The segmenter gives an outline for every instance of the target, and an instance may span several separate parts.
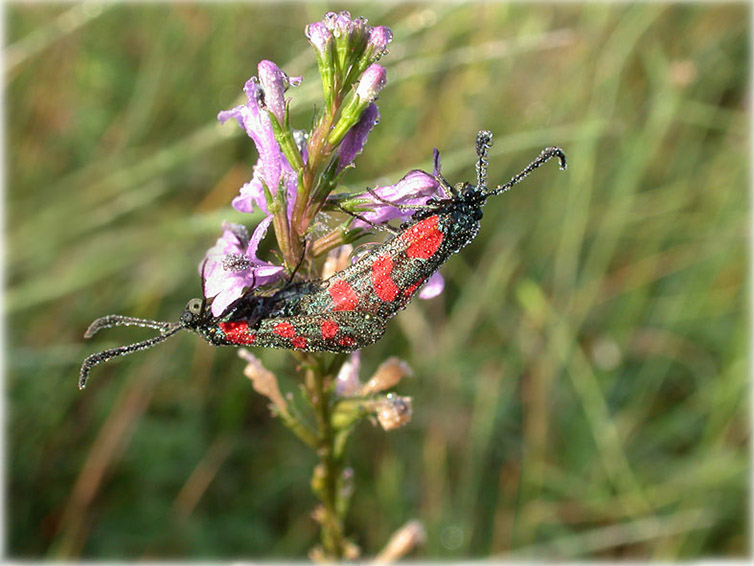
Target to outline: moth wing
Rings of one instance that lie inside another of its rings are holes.
[[[393,316],[407,305],[417,290],[440,266],[449,256],[447,249],[441,247],[445,238],[439,215],[434,215],[413,224],[342,271],[335,274],[323,283],[323,288],[316,295],[312,295],[306,308],[316,308],[320,312],[334,312],[343,311],[366,312],[387,319]]]
[[[356,311],[336,311],[324,314],[269,318],[262,321],[257,329],[245,329],[237,336],[227,332],[225,338],[234,343],[265,347],[269,347],[309,351],[350,352],[376,342],[381,338],[386,328],[386,319],[371,313]]]

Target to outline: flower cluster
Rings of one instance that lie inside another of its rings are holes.
[[[220,316],[235,300],[260,287],[283,284],[295,272],[298,276],[327,278],[349,266],[355,241],[373,228],[394,220],[402,222],[438,194],[440,187],[439,155],[435,156],[435,172],[411,171],[394,184],[355,193],[333,192],[345,172],[351,168],[381,116],[376,101],[387,80],[386,69],[376,62],[386,53],[393,34],[386,26],[370,27],[364,18],[352,18],[348,12],[330,13],[306,27],[306,36],[315,52],[324,100],[308,130],[295,129],[291,124],[289,90],[301,84],[301,77],[290,77],[272,61],[259,62],[257,74],[244,85],[245,102],[218,115],[221,123],[234,119],[254,142],[259,157],[251,176],[231,203],[236,210],[263,216],[251,234],[243,225],[224,223],[223,233],[200,266],[205,295],[215,316]],[[316,356],[296,352],[307,402],[303,407],[294,394],[282,392],[276,375],[243,348],[238,353],[247,363],[244,372],[255,390],[269,400],[272,414],[318,454],[320,462],[314,469],[310,486],[322,503],[311,515],[322,528],[322,545],[311,550],[310,557],[321,562],[359,559],[361,550],[345,535],[343,520],[354,489],[353,472],[343,465],[346,440],[358,421],[366,417],[387,431],[409,423],[412,413],[412,399],[390,391],[411,371],[406,363],[391,357],[383,362],[365,384],[359,380],[360,352],[355,350],[348,358],[336,357],[326,363]],[[379,559],[394,561],[423,540],[423,527],[413,521],[395,535]],[[260,245],[272,226],[278,253],[273,262],[259,258]],[[442,292],[443,280],[437,273],[428,279],[418,296],[428,299]],[[317,221],[319,212],[343,212],[349,215],[339,226]],[[304,419],[300,409],[311,407],[315,413]]]
[[[226,223],[216,245],[209,250],[201,267],[205,290],[214,315],[218,316],[235,300],[252,289],[277,283],[301,264],[358,238],[369,228],[395,219],[406,220],[411,212],[388,204],[421,205],[438,192],[438,177],[415,169],[394,184],[353,195],[330,195],[344,172],[350,167],[363,149],[369,134],[381,117],[375,100],[386,83],[386,69],[376,62],[385,54],[393,35],[385,26],[370,27],[365,18],[352,18],[348,12],[329,12],[322,20],[306,26],[306,36],[314,49],[325,101],[310,131],[296,130],[290,125],[288,90],[301,84],[301,77],[290,77],[272,61],[259,62],[257,76],[251,77],[244,86],[245,103],[218,114],[221,124],[233,118],[254,142],[259,155],[252,176],[232,202],[234,209],[245,213],[260,212],[265,216],[250,236],[243,226]],[[314,240],[310,229],[318,212],[333,205],[358,216]],[[259,245],[271,224],[274,231],[283,265],[261,260],[257,255]],[[423,299],[435,296],[442,290],[442,279],[437,275],[430,279],[420,295]]]

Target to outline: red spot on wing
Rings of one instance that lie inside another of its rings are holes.
[[[307,339],[302,336],[297,336],[291,339],[291,344],[294,348],[303,349],[305,348],[307,344]]]
[[[242,334],[234,336],[234,340],[233,341],[237,343],[242,344],[250,345],[255,341],[256,335],[251,333],[245,333],[247,334]]]
[[[416,290],[419,287],[420,283],[417,283],[412,285],[403,291],[404,296],[411,296]]]
[[[296,332],[292,324],[288,322],[280,322],[273,328],[273,332],[284,338],[292,338],[295,336]]]
[[[231,342],[239,344],[252,344],[256,338],[255,334],[249,332],[248,323],[241,321],[231,322],[219,323],[219,328],[224,334],[226,339]]]
[[[343,346],[349,347],[354,346],[356,342],[352,337],[348,336],[343,336],[343,337],[339,339],[338,343]]]
[[[443,233],[438,229],[439,221],[439,217],[435,215],[427,218],[419,222],[405,231],[401,237],[405,241],[409,244],[406,250],[407,255],[412,258],[428,259],[438,251],[443,239]]]
[[[422,279],[418,282],[412,285],[403,291],[404,296],[410,296],[425,282],[426,278],[425,278],[423,279]]]
[[[235,322],[227,322],[219,323],[219,328],[226,334],[232,334],[240,332],[245,332],[248,328],[248,322],[237,321]]]
[[[322,338],[326,340],[330,340],[335,337],[338,331],[339,326],[335,321],[331,320],[326,320],[321,323],[321,328]]]
[[[391,277],[391,273],[393,269],[393,260],[388,256],[384,255],[378,257],[372,265],[372,282],[375,293],[381,300],[388,302],[393,301],[398,294],[399,290],[397,286]]]
[[[355,291],[351,288],[349,284],[342,280],[336,280],[328,289],[334,303],[333,311],[350,311],[354,309],[358,303],[358,297]]]

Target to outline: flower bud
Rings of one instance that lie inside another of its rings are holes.
[[[333,33],[326,25],[321,22],[314,22],[314,23],[307,25],[305,29],[305,34],[311,44],[315,49],[317,51],[318,57],[329,57],[330,55],[329,51],[333,40]]]
[[[358,86],[349,96],[344,104],[340,118],[333,128],[328,138],[328,143],[333,146],[340,144],[344,137],[360,120],[362,116],[386,84],[386,71],[381,65],[373,64],[362,75]]]
[[[418,298],[425,300],[431,299],[437,297],[443,292],[445,283],[443,278],[439,271],[433,274],[422,288],[418,295]]]
[[[263,94],[263,106],[273,114],[281,125],[285,122],[285,104],[284,93],[292,84],[296,85],[300,83],[300,77],[294,77],[292,81],[286,73],[281,70],[273,61],[263,60],[258,64],[258,74]]]
[[[287,404],[282,395],[279,389],[277,379],[275,375],[264,367],[258,359],[249,351],[241,347],[238,351],[238,355],[247,362],[244,373],[252,382],[254,390],[270,399],[275,407],[281,412],[285,413],[287,410]]]
[[[361,78],[358,86],[356,90],[356,95],[360,101],[373,101],[384,87],[387,81],[385,68],[377,64],[372,64],[364,73]]]
[[[354,470],[350,467],[345,467],[342,472],[338,484],[339,495],[341,499],[348,500],[353,494],[355,488],[354,485]]]
[[[396,429],[410,422],[412,415],[412,397],[401,397],[390,393],[383,399],[376,402],[376,415],[380,424],[385,431]]]
[[[349,264],[349,258],[355,248],[350,244],[345,244],[334,249],[329,252],[323,266],[321,276],[323,280],[328,279],[337,272],[346,268]]]
[[[369,381],[361,388],[360,395],[364,396],[372,394],[392,388],[400,382],[403,377],[412,375],[412,371],[409,365],[405,362],[395,357],[391,357],[382,363],[377,369]]]
[[[331,12],[325,15],[326,21],[331,27],[333,34],[336,38],[341,38],[349,35],[351,28],[351,17],[349,11],[342,11],[338,13]]]
[[[341,397],[354,395],[359,389],[361,385],[359,380],[360,356],[359,351],[357,350],[350,355],[348,360],[343,364],[336,378],[336,394]]]
[[[372,564],[388,564],[393,563],[401,559],[418,546],[423,545],[427,537],[423,524],[417,520],[411,520],[393,534],[385,547],[374,560]]]
[[[392,32],[389,27],[381,26],[377,26],[370,30],[366,53],[370,63],[378,59],[387,52],[387,46],[392,40]]]

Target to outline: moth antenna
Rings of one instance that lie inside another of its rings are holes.
[[[108,315],[94,320],[84,334],[84,338],[90,338],[100,330],[117,326],[137,326],[159,330],[161,331],[170,329],[174,323],[164,322],[117,315]]]
[[[476,165],[477,179],[477,188],[484,188],[486,191],[487,183],[488,153],[492,143],[493,134],[490,131],[485,130],[478,132],[476,143],[476,147],[477,161]]]
[[[78,384],[79,389],[82,390],[86,387],[90,371],[94,366],[107,361],[113,358],[130,354],[134,352],[150,348],[166,340],[184,327],[181,323],[172,323],[172,326],[167,329],[160,335],[144,341],[128,345],[110,349],[90,355],[84,361],[81,366]]]
[[[538,157],[529,164],[519,173],[513,177],[506,184],[498,186],[496,189],[487,192],[483,194],[483,198],[499,194],[508,190],[525,178],[533,171],[554,157],[557,157],[559,161],[559,166],[561,170],[566,170],[567,167],[566,156],[562,149],[558,147],[548,147],[543,150]]]

